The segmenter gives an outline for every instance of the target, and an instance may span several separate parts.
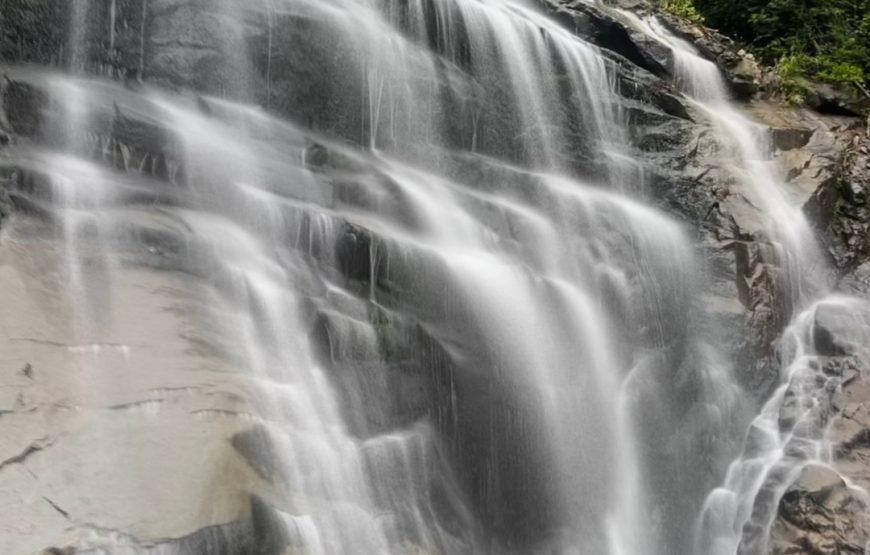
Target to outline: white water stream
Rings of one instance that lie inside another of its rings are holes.
[[[700,56],[691,44],[675,36],[654,18],[641,19],[629,12],[620,13],[636,27],[672,50],[674,83],[694,100],[697,108],[707,115],[717,131],[717,138],[734,159],[733,170],[769,219],[768,235],[773,239],[785,270],[786,287],[796,314],[782,336],[780,384],[750,425],[741,455],[730,465],[723,484],[709,494],[699,519],[694,552],[712,555],[755,554],[767,553],[771,529],[781,497],[804,468],[813,463],[833,465],[832,446],[827,436],[830,394],[841,385],[840,377],[826,373],[825,364],[830,353],[819,351],[816,319],[823,318],[837,342],[858,349],[863,358],[868,344],[866,317],[870,305],[864,300],[831,294],[824,258],[802,209],[788,201],[786,184],[777,169],[766,128],[752,121],[732,104],[725,81],[716,65]]]

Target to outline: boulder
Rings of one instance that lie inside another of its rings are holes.
[[[813,136],[816,130],[812,127],[794,126],[796,127],[771,127],[770,131],[772,144],[776,150],[781,152],[799,149],[806,146]]]
[[[868,367],[861,361],[856,361],[844,369],[841,390],[837,391],[833,397],[832,405],[838,416],[833,422],[828,433],[834,448],[837,467],[856,486],[870,492],[870,467],[866,464],[870,457],[870,381]]]
[[[839,555],[863,555],[870,539],[870,508],[865,494],[849,487],[844,479],[831,468],[811,463],[805,467],[797,478],[789,487],[780,501],[777,518],[772,529],[770,548],[771,555],[793,555],[805,553]]]
[[[821,113],[850,116],[864,116],[870,112],[870,98],[856,91],[838,87],[827,83],[803,81],[801,85],[804,89],[805,103],[813,109]]]

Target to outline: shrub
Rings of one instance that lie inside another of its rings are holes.
[[[703,18],[694,5],[692,0],[658,0],[658,7],[663,10],[667,11],[686,18],[697,23],[703,23]]]
[[[836,84],[867,84],[870,79],[870,0],[658,0],[663,9],[697,20],[698,18],[743,42],[768,64],[776,64],[778,73],[784,82],[796,83],[800,78],[820,80]]]

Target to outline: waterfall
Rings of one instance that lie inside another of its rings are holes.
[[[866,357],[868,302],[831,293],[825,260],[801,209],[787,199],[787,185],[776,169],[764,127],[751,121],[730,102],[725,82],[715,64],[701,57],[692,45],[674,35],[653,17],[644,20],[629,12],[620,12],[634,26],[672,50],[674,83],[694,100],[716,129],[718,139],[734,159],[733,169],[769,218],[768,234],[776,243],[795,314],[781,341],[780,384],[750,425],[741,454],[731,464],[722,485],[710,493],[699,518],[694,552],[714,555],[751,554],[769,553],[768,541],[781,497],[804,469],[813,464],[833,466],[832,446],[827,436],[830,394],[842,385],[841,378],[825,368],[832,349],[819,341],[818,320],[826,321],[834,343],[857,347],[859,357]]]
[[[44,95],[39,132],[0,153],[0,170],[17,178],[16,200],[30,208],[4,230],[12,244],[40,244],[49,270],[38,276],[59,315],[45,344],[65,346],[74,386],[54,406],[72,413],[67,451],[86,490],[119,489],[102,507],[82,493],[63,500],[65,518],[47,533],[83,553],[271,553],[256,540],[279,552],[321,555],[527,554],[612,555],[730,554],[767,534],[776,507],[757,502],[765,491],[776,497],[809,460],[830,464],[830,447],[816,422],[821,356],[813,342],[817,314],[823,312],[855,335],[836,338],[859,346],[863,327],[848,325],[870,311],[861,301],[831,295],[809,225],[786,196],[758,127],[731,106],[716,67],[653,21],[624,16],[673,51],[676,83],[711,123],[738,176],[764,214],[787,276],[794,317],[783,339],[781,384],[752,423],[741,454],[726,444],[747,417],[744,393],[732,377],[732,355],[718,348],[722,326],[705,311],[706,271],[690,230],[651,197],[646,169],[631,147],[632,103],[623,100],[622,59],[604,52],[522,0],[290,0],[197,2],[111,1],[109,49],[132,49],[127,64],[141,79],[119,83],[86,77],[95,3],[77,0],[70,4],[70,74],[30,67],[9,67],[7,76]],[[785,399],[807,409],[782,431],[780,409]],[[721,486],[710,493],[709,477],[724,474],[723,453],[734,460]],[[10,552],[32,547],[23,533],[10,539]],[[723,438],[714,455],[705,452],[710,437]],[[182,439],[163,448],[167,429]]]

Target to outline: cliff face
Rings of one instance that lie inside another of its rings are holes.
[[[866,298],[868,293],[866,240],[868,219],[864,196],[870,171],[870,135],[865,125],[866,106],[829,88],[817,87],[821,94],[808,99],[809,108],[789,106],[775,101],[776,82],[756,62],[724,37],[670,15],[659,16],[676,33],[693,43],[704,56],[720,65],[735,93],[755,120],[769,126],[770,141],[794,201],[800,203],[818,233],[833,271],[832,281],[843,293]],[[812,407],[794,402],[806,384],[793,383],[787,391],[779,415],[781,434],[790,429],[800,411],[814,410],[815,432],[795,429],[791,433],[828,438],[832,467],[809,464],[802,471],[785,479],[777,516],[770,527],[753,532],[754,521],[750,520],[738,553],[863,553],[868,549],[870,508],[868,501],[867,417],[863,416],[868,405],[867,340],[862,331],[865,314],[859,313],[843,322],[817,315],[814,334],[818,351],[827,357],[820,362],[822,367],[810,387],[819,390]],[[787,303],[778,302],[777,279],[762,280],[757,288],[751,285],[759,274],[757,270],[745,273],[750,292],[766,300],[750,306],[756,325],[761,313],[761,336],[767,340],[782,333],[781,323],[789,320]],[[823,338],[836,336],[853,338],[843,344],[835,344]],[[760,496],[754,510],[763,509],[771,500]],[[770,539],[753,537],[770,531]]]
[[[184,265],[183,231],[148,222],[141,225],[148,263],[121,273],[115,295],[126,300],[106,320],[128,323],[84,344],[62,323],[65,306],[57,276],[65,262],[44,223],[51,220],[49,179],[19,154],[25,146],[56,147],[61,133],[51,80],[22,66],[7,70],[0,85],[2,265],[0,280],[6,365],[0,378],[0,488],[10,502],[0,505],[0,527],[13,553],[90,553],[103,544],[126,545],[130,552],[292,553],[292,541],[282,530],[291,508],[271,496],[281,471],[271,467],[269,435],[251,422],[258,397],[232,355],[215,348],[216,337],[196,329],[195,315],[208,309],[209,300],[181,301],[189,276],[207,273]],[[378,335],[380,353],[371,356],[340,342],[347,323],[313,301],[305,331],[340,395],[344,410],[357,416],[352,434],[363,441],[420,422],[419,437],[436,436],[444,451],[408,454],[430,461],[429,519],[440,523],[439,547],[443,553],[480,552],[481,540],[506,551],[540,543],[550,520],[539,469],[544,463],[534,448],[514,450],[514,435],[535,435],[535,422],[513,420],[508,413],[525,402],[478,369],[497,366],[476,344],[471,315],[450,320],[437,300],[444,267],[397,253],[381,228],[344,218],[328,240],[318,240],[316,220],[307,221],[307,261],[341,282],[361,304]],[[72,14],[69,2],[11,0],[3,10],[3,61],[62,65],[115,81],[133,97],[150,85],[246,101],[297,122],[308,132],[298,153],[321,190],[330,190],[334,205],[403,207],[393,176],[336,143],[360,145],[382,134],[355,73],[363,61],[355,43],[340,40],[313,15],[230,1],[167,0],[92,2],[84,13]],[[615,105],[628,124],[624,138],[648,200],[689,228],[705,267],[701,305],[685,308],[698,325],[716,330],[720,350],[731,354],[734,371],[751,404],[762,404],[780,381],[780,335],[794,315],[792,291],[763,213],[728,167],[732,162],[695,106],[673,88],[673,52],[640,33],[616,13],[578,1],[545,0],[540,5],[565,28],[598,46],[614,65]],[[761,100],[765,73],[723,36],[662,14],[663,23],[719,65],[746,112],[763,124],[794,199],[814,223],[835,271],[829,280],[843,291],[870,298],[870,143],[863,122],[821,102],[822,113]],[[870,379],[862,336],[818,317],[814,347],[829,357],[819,372],[818,425],[831,439],[834,469],[809,465],[790,481],[771,531],[771,553],[859,553],[870,539],[867,501],[853,486],[870,490]],[[433,155],[403,144],[388,145],[425,164],[449,165],[456,180],[524,190],[535,180],[514,167],[463,156],[471,151],[520,165],[536,157],[518,146],[520,132],[504,123],[510,100],[493,96],[480,100],[489,76],[466,77],[460,63],[438,68],[453,87],[436,115],[450,148]],[[189,172],[176,132],[138,112],[136,100],[124,100],[75,131],[87,156],[134,187],[143,179],[164,184],[148,203],[173,206]],[[639,442],[650,467],[676,467],[653,486],[663,512],[678,522],[691,522],[704,493],[718,484],[741,443],[745,422],[735,416],[734,434],[702,445],[678,445],[677,431],[650,430]],[[668,359],[667,420],[692,428],[700,382],[690,376],[694,361],[681,330],[661,338]],[[589,180],[608,175],[607,161],[595,156],[584,128],[568,129],[563,164]],[[206,116],[223,108],[205,95],[190,101]],[[81,36],[74,41],[64,23],[79,17]],[[785,430],[796,407],[784,402],[780,419]],[[827,345],[827,336],[854,337],[854,345]],[[374,182],[390,193],[368,196]],[[670,319],[676,328],[688,325],[679,313]],[[426,280],[412,272],[422,265],[429,270]],[[105,443],[115,446],[112,458],[99,449]],[[695,460],[714,461],[699,471]],[[94,365],[95,352],[110,353]]]

